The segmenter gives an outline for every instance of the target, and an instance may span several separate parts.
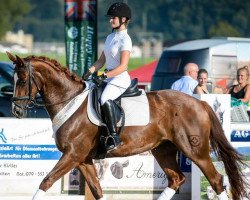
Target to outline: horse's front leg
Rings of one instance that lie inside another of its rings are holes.
[[[78,164],[78,163],[74,161],[73,156],[72,154],[63,154],[63,155],[52,170],[51,171],[43,180],[40,185],[38,190],[37,191],[34,195],[32,199],[33,200],[42,200],[45,193],[56,181],[72,169],[75,168]]]
[[[96,170],[94,165],[91,159],[87,162],[81,163],[78,167],[79,169],[82,173],[85,178],[86,181],[94,197],[98,200],[100,199],[101,200],[103,195],[102,194],[102,190],[98,179]]]

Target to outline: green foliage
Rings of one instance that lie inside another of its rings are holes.
[[[226,22],[219,22],[219,23],[211,27],[209,31],[209,37],[221,36],[234,37],[239,37],[241,36],[240,32],[228,23]]]
[[[64,1],[60,0],[44,0],[40,1],[34,0],[29,0],[32,6],[31,10],[27,16],[25,16],[23,20],[17,23],[17,27],[22,27],[22,29],[24,29],[26,33],[29,33],[34,35],[34,40],[37,41],[48,41],[46,42],[55,41],[64,41]]]
[[[207,186],[209,186],[210,185],[207,179],[205,178],[207,177],[202,176],[201,179],[201,191],[206,192],[207,190]]]
[[[21,20],[23,15],[24,15],[30,11],[31,7],[31,6],[27,0],[26,1],[14,0],[1,0],[0,7],[0,38],[2,38],[5,34],[8,31],[13,29],[16,22]]]
[[[204,38],[218,35],[223,36],[233,36],[250,37],[250,0],[171,0],[154,0],[154,3],[146,3],[146,0],[127,0],[126,2],[130,5],[132,12],[132,19],[129,25],[129,32],[134,43],[142,41],[138,33],[145,31],[153,33],[163,33],[164,40],[186,40]],[[40,1],[36,0],[2,0],[0,6],[0,35],[9,30],[24,29],[25,33],[30,33],[34,35],[35,41],[64,41],[64,0],[44,0]],[[109,21],[105,16],[108,7],[118,0],[97,0],[98,4],[98,33],[99,41],[103,41],[107,34],[111,32]]]

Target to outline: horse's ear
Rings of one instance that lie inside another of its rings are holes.
[[[25,65],[23,59],[16,55],[16,59],[17,63],[21,66],[24,66]]]
[[[16,62],[16,57],[14,56],[10,53],[6,51],[6,53],[8,57],[12,62]]]

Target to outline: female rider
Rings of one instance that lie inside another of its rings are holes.
[[[117,99],[121,95],[122,95],[129,86],[131,82],[131,80],[127,70],[129,60],[132,47],[132,42],[130,37],[127,32],[127,27],[128,23],[131,18],[131,11],[128,5],[122,2],[118,2],[111,5],[107,12],[112,30],[112,33],[108,35],[106,39],[105,44],[104,50],[99,58],[89,69],[89,70],[83,77],[84,80],[87,80],[89,76],[103,67],[106,62],[106,69],[104,73],[100,76],[94,77],[94,81],[97,85],[101,84],[105,80],[106,84],[107,83],[101,96],[101,104],[103,112],[105,116],[105,122],[109,131],[109,135],[106,140],[106,150],[109,151],[115,149],[120,143],[120,139],[116,129],[116,124],[115,115],[114,104],[113,100]]]

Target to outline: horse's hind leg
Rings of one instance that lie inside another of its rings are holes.
[[[157,161],[163,170],[166,174],[168,178],[168,187],[163,191],[158,199],[159,200],[168,200],[172,198],[178,188],[185,182],[185,178],[184,174],[180,171],[176,158],[177,150],[176,146],[172,143],[168,141],[166,141],[151,151]]]
[[[44,178],[39,187],[39,189],[34,195],[32,199],[33,200],[42,200],[45,192],[60,178],[72,169],[78,165],[79,164],[75,162],[72,155],[70,154],[63,154],[63,155],[60,159],[55,166],[48,175]]]
[[[196,164],[200,169],[203,173],[207,179],[218,196],[218,199],[221,200],[228,199],[228,198],[224,190],[223,185],[223,180],[222,175],[218,173],[218,172],[215,168],[212,162],[210,157],[209,156],[207,157],[203,156],[205,157],[196,161]]]
[[[214,190],[217,194],[221,194],[222,198],[219,195],[219,199],[228,199],[229,198],[225,197],[225,193],[223,187],[223,182],[222,177],[215,168],[211,160],[210,156],[210,152],[209,139],[206,139],[206,135],[204,130],[203,133],[204,137],[197,137],[196,140],[192,140],[192,138],[189,138],[189,140],[185,140],[185,138],[179,139],[177,138],[175,143],[178,149],[182,151],[185,155],[197,165],[206,177],[209,182]]]
[[[102,189],[101,189],[99,181],[97,175],[95,167],[91,159],[89,162],[81,163],[78,167],[79,169],[82,173],[85,178],[85,179],[88,184],[91,191],[93,195],[96,199],[101,199],[102,197]]]

